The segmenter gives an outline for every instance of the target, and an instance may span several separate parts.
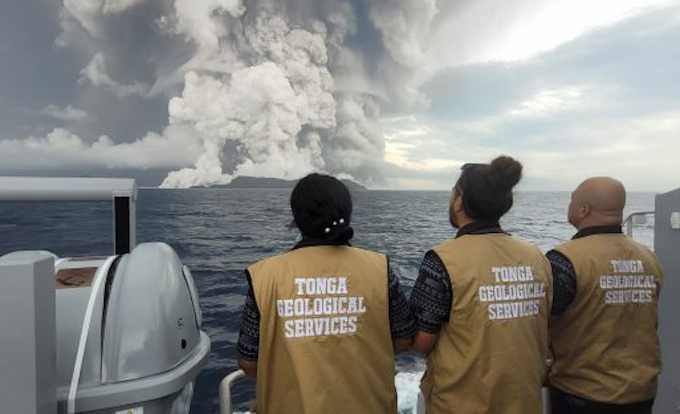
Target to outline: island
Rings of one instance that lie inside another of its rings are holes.
[[[238,176],[232,180],[229,184],[223,185],[215,185],[210,188],[250,189],[291,189],[294,187],[298,180],[288,180],[276,178],[255,177],[245,176]],[[355,191],[368,190],[365,186],[348,179],[340,179],[347,187],[350,191]]]

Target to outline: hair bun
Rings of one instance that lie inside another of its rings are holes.
[[[353,237],[354,233],[353,228],[348,225],[339,225],[331,231],[328,237],[329,241],[334,242],[341,243],[345,243],[349,241]]]
[[[487,171],[487,177],[491,186],[507,191],[511,191],[514,186],[519,182],[522,176],[523,167],[521,163],[509,156],[500,156],[492,160]]]

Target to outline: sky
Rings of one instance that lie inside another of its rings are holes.
[[[680,162],[676,161],[680,139],[680,0],[542,0],[112,0],[27,0],[0,5],[0,175],[118,176],[136,178],[141,185],[179,188],[224,184],[241,175],[296,179],[314,170],[353,179],[373,188],[449,190],[466,162],[487,162],[501,154],[513,156],[525,165],[520,190],[570,190],[591,175],[609,175],[620,179],[629,190],[664,192],[680,186]]]

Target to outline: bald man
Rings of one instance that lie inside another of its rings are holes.
[[[572,239],[546,254],[553,270],[554,284],[554,299],[551,312],[550,337],[554,361],[548,379],[551,390],[552,414],[598,413],[639,414],[651,413],[661,366],[657,329],[657,303],[662,280],[662,272],[656,256],[648,249],[623,234],[621,228],[626,196],[624,186],[618,181],[609,177],[594,177],[586,180],[573,191],[568,211],[568,220],[578,231]]]

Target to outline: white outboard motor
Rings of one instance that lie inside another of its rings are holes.
[[[193,278],[171,247],[162,243],[146,243],[136,247],[131,253],[102,259],[66,259],[57,261],[57,390],[59,413],[68,413],[69,403],[75,407],[74,413],[115,412],[188,414],[193,390],[193,382],[206,360],[210,347],[207,335],[200,331],[201,314]],[[93,278],[89,287],[87,278],[90,274]]]
[[[0,373],[0,383],[6,385],[0,393],[0,398],[17,412],[72,414],[188,414],[193,393],[193,382],[207,360],[210,349],[209,337],[201,330],[202,316],[194,281],[188,268],[182,264],[175,251],[165,243],[145,243],[134,247],[134,208],[135,187],[133,182],[127,200],[114,200],[129,213],[120,216],[125,228],[114,230],[118,241],[115,254],[111,256],[76,258],[59,258],[46,251],[26,251],[10,253],[0,258],[0,302],[8,306],[13,303],[15,313],[0,319],[0,344],[11,348],[0,360],[4,372]],[[13,362],[32,355],[36,362],[27,365],[37,367],[32,379],[18,374],[22,366]],[[33,336],[22,346],[17,337],[4,333],[24,329]],[[32,276],[18,275],[25,267]],[[28,292],[27,298],[15,298],[22,292]],[[53,201],[55,189],[51,186],[49,197]]]

